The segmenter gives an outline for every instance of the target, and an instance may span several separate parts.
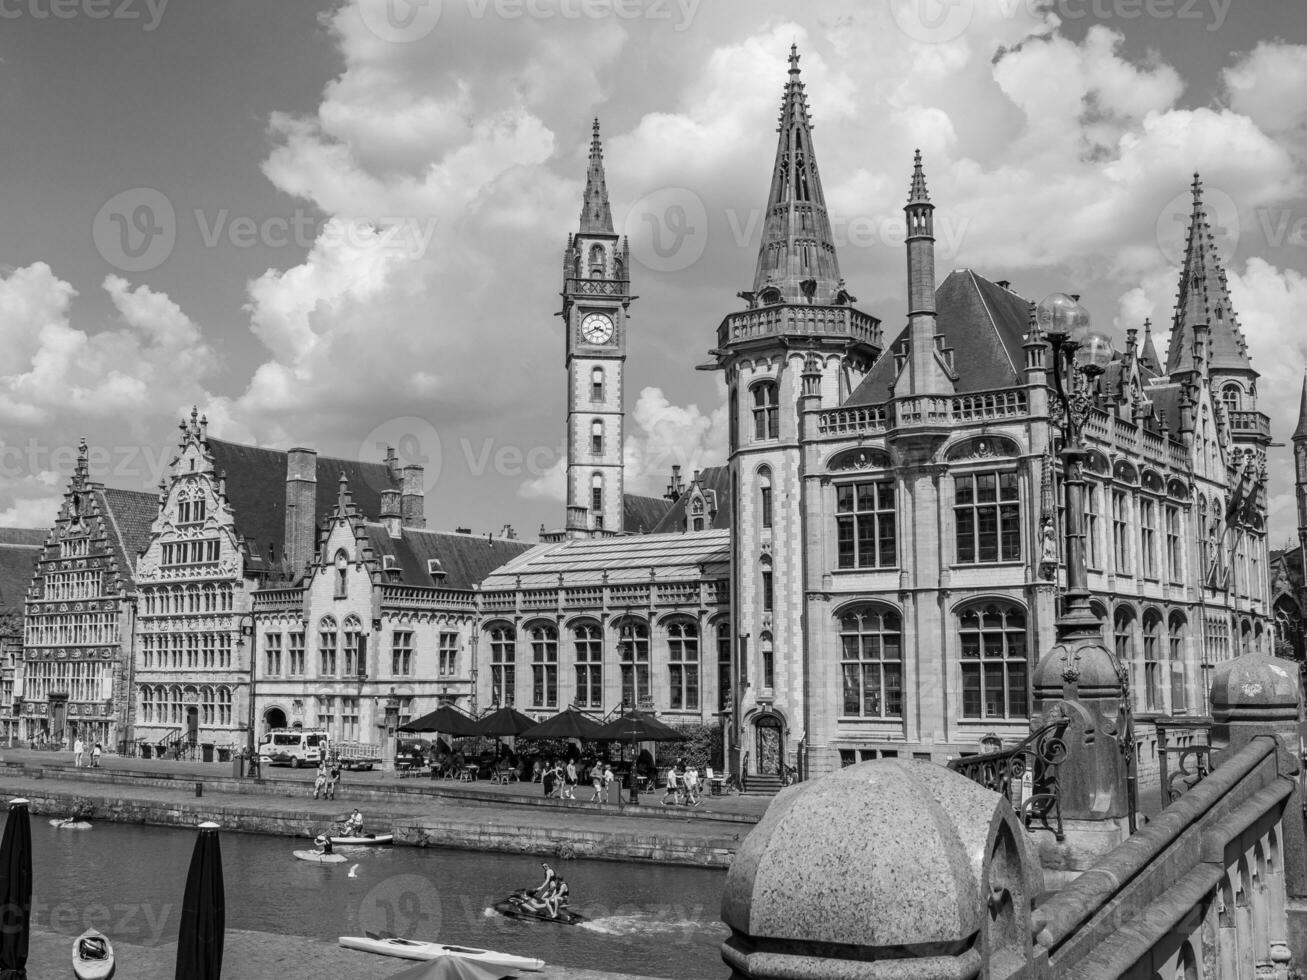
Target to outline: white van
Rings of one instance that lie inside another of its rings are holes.
[[[316,766],[323,759],[328,757],[330,750],[330,737],[327,732],[318,730],[274,730],[266,735],[258,751],[261,762],[269,765],[288,764],[294,769],[304,765]]]

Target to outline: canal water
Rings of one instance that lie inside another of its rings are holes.
[[[413,848],[340,848],[348,862],[323,866],[293,859],[292,849],[312,847],[311,842],[234,833],[221,834],[228,928],[336,940],[339,936],[381,931],[538,957],[553,965],[673,978],[721,978],[729,975],[718,950],[727,933],[719,918],[724,872],[582,860],[550,862],[571,887],[571,907],[591,920],[576,927],[508,919],[492,911],[493,904],[515,889],[539,885],[543,874],[538,857]],[[99,823],[90,831],[57,830],[43,817],[33,817],[34,917],[37,926],[73,937],[92,925],[114,939],[146,946],[176,940],[185,879],[196,835],[194,831]]]

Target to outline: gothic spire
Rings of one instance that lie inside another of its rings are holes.
[[[1146,319],[1144,326],[1144,341],[1141,352],[1140,359],[1141,364],[1156,374],[1161,374],[1161,364],[1151,331],[1151,319]]]
[[[778,302],[833,304],[840,290],[840,274],[814,150],[804,84],[801,80],[797,45],[791,45],[788,76],[783,93],[778,126],[779,138],[752,295],[765,305]]]
[[[580,218],[580,234],[614,234],[610,205],[606,188],[599,120],[594,118],[593,128],[583,205]]]
[[[1203,188],[1200,176],[1195,174],[1192,190],[1193,206],[1174,319],[1169,343],[1167,373],[1198,371],[1202,366],[1194,363],[1194,327],[1204,325],[1209,328],[1209,339],[1206,346],[1210,372],[1242,371],[1252,373],[1246,342],[1233,310],[1226,277],[1209,223],[1203,199]]]
[[[1305,372],[1300,404],[1300,413],[1297,427],[1292,437],[1293,441],[1307,439],[1307,372]]]
[[[914,168],[909,196],[908,205],[929,204],[930,199],[925,180],[923,162],[921,151],[916,149],[914,159]]]

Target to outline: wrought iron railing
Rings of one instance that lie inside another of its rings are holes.
[[[1058,841],[1065,839],[1060,804],[1060,785],[1057,772],[1067,756],[1067,747],[1063,737],[1069,722],[1068,716],[1061,714],[1035,731],[1014,747],[951,760],[948,764],[949,768],[985,787],[1006,796],[1027,828],[1033,820],[1053,833]]]
[[[1213,720],[1204,717],[1184,718],[1161,717],[1154,721],[1157,737],[1157,748],[1162,807],[1168,806],[1210,773],[1210,733]]]

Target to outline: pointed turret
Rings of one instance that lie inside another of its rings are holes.
[[[1307,440],[1307,372],[1305,372],[1303,385],[1300,402],[1300,412],[1297,427],[1292,437],[1293,441]]]
[[[789,76],[784,89],[778,127],[779,137],[752,295],[763,305],[804,302],[827,305],[834,303],[842,288],[835,248],[814,151],[804,85],[801,81],[797,46],[791,46]]]
[[[1210,331],[1206,347],[1206,368],[1211,375],[1242,372],[1256,377],[1248,357],[1246,341],[1239,326],[1232,305],[1226,279],[1204,205],[1202,181],[1196,173],[1192,187],[1193,205],[1167,361],[1167,373],[1200,373],[1204,365],[1195,362],[1195,328],[1206,325]]]
[[[909,197],[904,209],[907,223],[906,251],[907,261],[909,320],[908,356],[904,363],[904,372],[907,376],[896,383],[896,391],[902,394],[931,394],[952,393],[955,387],[949,371],[941,359],[937,343],[936,291],[933,222],[934,206],[930,200],[926,184],[921,151],[916,150]]]
[[[583,205],[580,218],[580,234],[615,234],[608,195],[606,187],[599,119],[595,117],[593,127]]]
[[[1146,319],[1144,326],[1144,341],[1140,355],[1140,364],[1156,375],[1160,375],[1162,368],[1151,331],[1151,319]]]

